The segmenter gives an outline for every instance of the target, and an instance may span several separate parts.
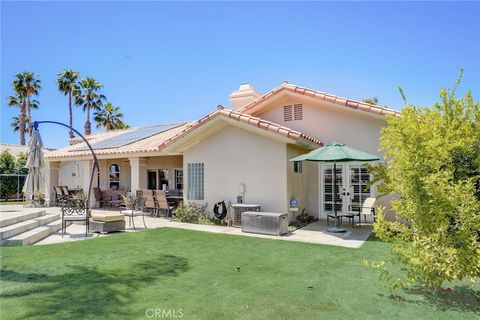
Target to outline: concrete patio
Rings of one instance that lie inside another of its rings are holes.
[[[372,230],[371,225],[362,225],[361,228],[350,228],[345,226],[347,232],[338,234],[327,232],[327,228],[326,221],[320,220],[312,223],[303,228],[281,236],[275,236],[247,233],[243,233],[240,228],[221,226],[192,224],[173,221],[172,219],[166,218],[155,218],[147,216],[145,218],[146,224],[148,229],[161,228],[175,228],[234,235],[262,238],[275,240],[294,241],[318,244],[330,245],[354,248],[359,248],[368,238]],[[67,227],[66,234],[62,237],[60,232],[57,232],[36,243],[35,245],[41,245],[74,241],[96,238],[106,236],[114,236],[122,233],[99,234],[89,233],[87,238],[84,237],[85,225],[73,224]],[[30,208],[24,208],[18,205],[2,205],[0,208],[0,221],[7,219],[15,219],[16,215],[24,214],[33,210]],[[144,230],[143,222],[141,217],[135,217],[134,223],[136,227],[136,230],[127,223],[125,232],[135,232]],[[43,208],[50,214],[60,214],[60,208],[56,207]],[[94,212],[102,213],[107,212],[113,212],[119,210],[112,210],[94,209]]]

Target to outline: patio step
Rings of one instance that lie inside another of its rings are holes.
[[[59,219],[37,227],[20,234],[16,235],[12,237],[1,241],[0,244],[2,246],[21,246],[30,245],[35,243],[39,241],[60,230],[61,230],[61,220]]]
[[[1,219],[0,222],[0,228],[6,227],[20,222],[37,218],[43,216],[47,215],[47,213],[44,208],[40,209],[31,211],[33,212],[23,213],[19,213],[18,216],[15,212],[15,216],[9,218]],[[15,211],[21,211],[19,210],[13,210],[9,211],[4,211],[9,213]]]
[[[5,227],[0,227],[0,240],[2,240],[10,238],[30,230],[35,228],[49,223],[59,219],[59,214],[45,214],[47,215],[42,215],[34,218],[9,225]]]

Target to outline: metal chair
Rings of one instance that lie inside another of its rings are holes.
[[[158,216],[160,212],[165,212],[166,217],[170,216],[171,212],[175,207],[168,203],[165,192],[161,190],[155,190],[154,193],[157,206],[157,216]]]
[[[145,220],[145,200],[147,200],[143,197],[137,197],[137,201],[133,207],[129,208],[125,207],[125,209],[119,212],[129,218],[129,227],[133,225],[133,227],[136,231],[136,228],[134,222],[134,217],[141,216],[142,216],[142,218],[145,229],[147,229],[146,223]]]
[[[365,216],[364,217],[364,221],[366,224],[366,218],[367,216],[371,216],[373,217],[373,221],[375,221],[375,210],[374,205],[376,201],[376,198],[370,197],[366,199],[365,200],[362,206],[356,205],[350,205],[349,208],[348,216],[351,216],[353,220],[355,216],[359,216],[359,227],[361,224],[361,215]]]
[[[141,197],[145,199],[144,210],[147,212],[151,212],[153,216],[156,216],[157,214],[157,208],[153,193],[153,190],[147,189],[142,189],[141,193]]]
[[[66,202],[66,198],[63,194],[61,187],[57,186],[55,186],[53,187],[55,194],[55,203],[58,204],[62,204],[65,200]]]
[[[106,208],[107,201],[104,196],[100,188],[96,187],[94,188],[93,188],[95,200],[96,201],[95,205],[95,207],[98,202],[99,207],[102,207],[103,204],[103,208]]]
[[[63,202],[61,210],[62,226],[62,233],[61,231],[62,238],[65,233],[67,225],[67,222],[72,222],[76,221],[85,222],[86,229],[85,232],[85,238],[88,234],[89,226],[90,210],[87,209],[85,199],[82,197],[77,199],[70,199]]]

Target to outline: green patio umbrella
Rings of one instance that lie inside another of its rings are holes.
[[[328,162],[333,162],[334,166],[333,172],[334,178],[333,177],[334,185],[334,201],[335,227],[327,230],[331,232],[345,232],[345,230],[339,228],[339,222],[338,222],[336,201],[337,197],[336,182],[336,162],[359,161],[375,161],[380,159],[379,157],[337,142],[331,142],[306,154],[298,156],[289,160],[293,162],[305,161]]]

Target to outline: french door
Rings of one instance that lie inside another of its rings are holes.
[[[360,163],[336,163],[336,174],[333,173],[334,164],[320,164],[320,208],[321,216],[326,217],[327,214],[334,212],[334,176],[336,180],[336,203],[337,213],[347,213],[350,205],[362,205],[366,198],[372,196],[373,189],[367,184],[370,182],[371,176],[367,169]]]

